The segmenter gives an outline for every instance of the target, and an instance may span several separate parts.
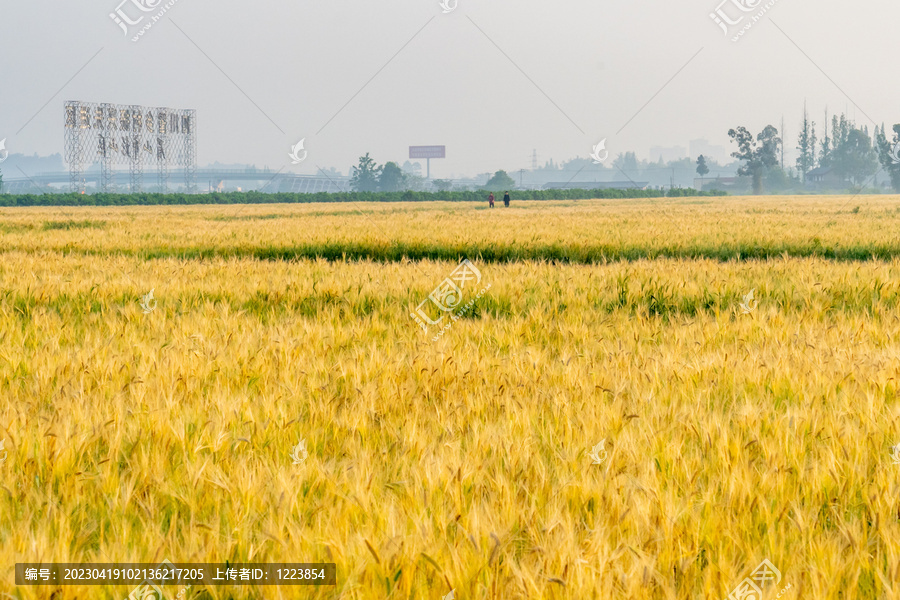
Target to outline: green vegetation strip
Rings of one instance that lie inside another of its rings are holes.
[[[488,191],[407,192],[366,192],[318,193],[314,194],[242,192],[199,194],[102,194],[83,195],[74,193],[33,195],[29,194],[18,194],[0,195],[0,207],[61,206],[123,206],[146,205],[253,204],[276,204],[340,202],[424,202],[431,201],[486,202]],[[561,189],[557,190],[523,190],[510,192],[512,200],[553,200],[608,199],[715,196],[725,196],[725,191],[700,192],[692,189],[654,190],[630,189]]]
[[[352,290],[304,294],[291,290],[257,291],[248,297],[237,297],[227,293],[195,292],[169,298],[167,312],[176,315],[186,315],[206,305],[228,306],[234,312],[246,312],[267,323],[290,317],[318,318],[330,310],[341,318],[358,318],[392,312],[428,291],[424,289],[407,295],[356,293]],[[622,312],[638,316],[693,317],[703,313],[736,310],[745,291],[715,286],[702,286],[694,290],[685,290],[674,284],[654,278],[641,281],[624,276],[607,289],[587,294],[582,300],[592,311],[607,314]],[[808,312],[812,301],[824,311],[868,316],[878,322],[895,314],[900,304],[900,286],[877,280],[856,284],[843,282],[816,289],[811,296],[799,294],[793,286],[774,285],[763,293],[761,289],[756,299],[785,313],[802,314]],[[11,308],[9,314],[26,326],[41,311],[51,310],[76,329],[90,324],[90,315],[111,315],[95,289],[85,293],[49,295],[7,290],[0,292],[0,303]],[[473,320],[489,315],[495,318],[510,318],[524,310],[515,303],[525,301],[525,312],[539,304],[533,297],[513,297],[500,293],[492,293],[481,298],[461,318]],[[571,300],[549,296],[541,298],[543,310],[552,316],[570,310],[583,310],[584,306],[569,306]],[[136,305],[134,296],[120,295],[114,299],[119,306]],[[116,312],[116,319],[128,318]]]
[[[386,263],[407,260],[459,261],[465,258],[485,263],[508,263],[528,261],[542,261],[575,264],[596,264],[661,259],[706,259],[724,262],[792,258],[818,258],[839,261],[889,261],[900,256],[900,244],[862,244],[849,246],[827,245],[815,238],[808,242],[748,243],[676,245],[551,244],[539,245],[498,244],[487,242],[444,244],[345,242],[319,243],[288,246],[182,247],[161,247],[88,249],[69,246],[57,250],[64,254],[99,256],[120,255],[135,257],[147,260],[173,258],[191,260],[217,258],[246,258],[271,261],[284,261],[302,259],[341,261],[371,260]]]

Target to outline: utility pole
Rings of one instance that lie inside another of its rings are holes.
[[[784,170],[784,154],[785,142],[786,138],[784,126],[784,117],[782,114],[781,123],[781,136],[782,140],[781,151],[781,166],[783,172]]]
[[[536,171],[538,167],[537,158],[537,153],[536,149],[533,150],[532,161],[532,171]]]

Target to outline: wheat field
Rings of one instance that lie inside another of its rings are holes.
[[[14,586],[16,562],[332,562],[338,570],[335,587],[195,587],[187,598],[441,599],[489,599],[725,598],[766,558],[781,576],[764,587],[764,598],[900,599],[900,461],[891,451],[900,440],[900,197],[842,197],[675,199],[515,203],[508,209],[463,204],[295,205],[4,209],[0,215],[0,590],[13,598],[125,598],[124,586]],[[439,337],[423,331],[409,315],[465,258],[472,260],[488,290]]]

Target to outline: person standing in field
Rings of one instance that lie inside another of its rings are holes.
[[[489,201],[489,206],[490,208],[494,208],[495,202],[495,200],[493,192],[491,192],[488,199]]]
[[[504,199],[503,199],[505,207],[509,207],[510,203],[510,196],[509,191],[505,192]]]

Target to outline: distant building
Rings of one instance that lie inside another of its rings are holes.
[[[345,192],[350,190],[350,177],[329,177],[307,176],[288,174],[282,174],[272,179],[263,188],[266,192],[285,193],[317,193],[321,192],[332,193]]]
[[[693,188],[701,192],[705,189],[716,189],[725,190],[738,186],[741,181],[739,177],[706,177],[702,178],[694,178]]]
[[[687,150],[681,146],[676,146],[672,147],[650,147],[650,162],[656,163],[661,158],[663,162],[676,161],[687,157]]]
[[[542,188],[547,190],[554,189],[586,189],[590,190],[597,189],[646,189],[650,182],[617,181],[601,182],[567,182],[563,183],[555,182],[546,183]]]
[[[806,182],[809,187],[818,188],[840,188],[845,187],[845,182],[836,172],[833,167],[820,167],[808,171],[806,175]]]
[[[710,144],[707,140],[704,139],[690,140],[690,157],[695,161],[701,155],[711,159],[720,164],[725,164],[730,161],[726,148]]]

